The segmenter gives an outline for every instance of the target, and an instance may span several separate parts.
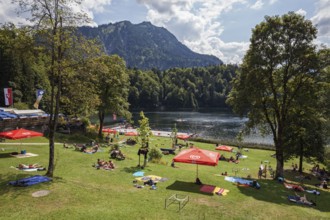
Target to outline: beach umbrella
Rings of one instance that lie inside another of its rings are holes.
[[[173,159],[174,162],[196,164],[196,165],[197,179],[198,177],[198,165],[216,166],[218,163],[220,155],[219,153],[207,150],[196,148],[198,147],[192,147],[192,148],[182,151],[176,156]]]
[[[232,152],[233,148],[228,146],[226,146],[222,145],[224,146],[219,146],[214,149],[224,151],[231,152]]]
[[[17,139],[21,139],[34,137],[43,136],[43,133],[37,132],[31,130],[23,129],[25,128],[21,128],[19,129],[8,131],[0,132],[0,138],[12,139],[16,140]]]
[[[0,132],[0,136],[1,138],[14,139],[21,139],[33,137],[43,136],[43,134],[42,133],[29,130],[21,128],[19,129],[8,131]]]

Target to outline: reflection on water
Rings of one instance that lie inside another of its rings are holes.
[[[244,124],[247,120],[247,118],[241,118],[227,110],[221,109],[216,110],[218,111],[202,111],[198,112],[194,111],[166,111],[148,112],[144,112],[145,116],[149,118],[149,122],[152,129],[155,130],[171,131],[175,123],[179,132],[195,133],[199,136],[204,138],[217,139],[234,139],[242,128]],[[272,144],[272,137],[270,136],[264,137],[264,138],[257,134],[252,134],[244,138],[244,142]],[[139,119],[139,112],[133,112],[133,117],[134,123],[136,126]],[[105,119],[106,124],[111,121],[110,117]]]

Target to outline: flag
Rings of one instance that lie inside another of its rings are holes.
[[[113,113],[113,119],[114,121],[117,120],[117,117],[115,113]]]
[[[34,108],[38,109],[39,105],[40,102],[43,96],[44,92],[44,90],[42,90],[38,89],[36,92],[36,101],[33,106],[34,106]]]
[[[5,104],[5,105],[9,106],[13,104],[13,99],[12,88],[4,88]]]

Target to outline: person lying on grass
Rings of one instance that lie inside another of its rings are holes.
[[[35,164],[31,164],[27,165],[23,164],[19,164],[18,168],[21,169],[29,169],[36,168],[40,168],[41,166],[36,163]]]
[[[299,197],[299,202],[309,205],[316,205],[312,200],[311,202],[307,200],[306,195],[305,193],[304,196],[300,196],[296,193],[295,193],[297,197],[298,199]]]

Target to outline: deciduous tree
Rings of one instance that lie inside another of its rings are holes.
[[[298,102],[303,101],[305,107],[311,108],[317,112],[317,110],[310,104],[307,96],[304,101],[298,96],[305,91],[316,92],[310,89],[317,80],[319,73],[318,58],[315,45],[313,43],[316,37],[317,29],[313,26],[311,21],[305,20],[303,16],[291,12],[282,16],[265,17],[265,21],[262,22],[253,29],[252,34],[250,47],[243,59],[242,69],[233,82],[233,88],[227,100],[227,101],[240,116],[247,115],[249,119],[246,125],[250,128],[257,126],[272,133],[276,152],[276,160],[277,162],[275,178],[279,176],[283,176],[284,153],[287,141],[286,132],[293,123],[299,127],[299,122],[296,120],[298,115],[294,116],[297,110],[301,111]]]

